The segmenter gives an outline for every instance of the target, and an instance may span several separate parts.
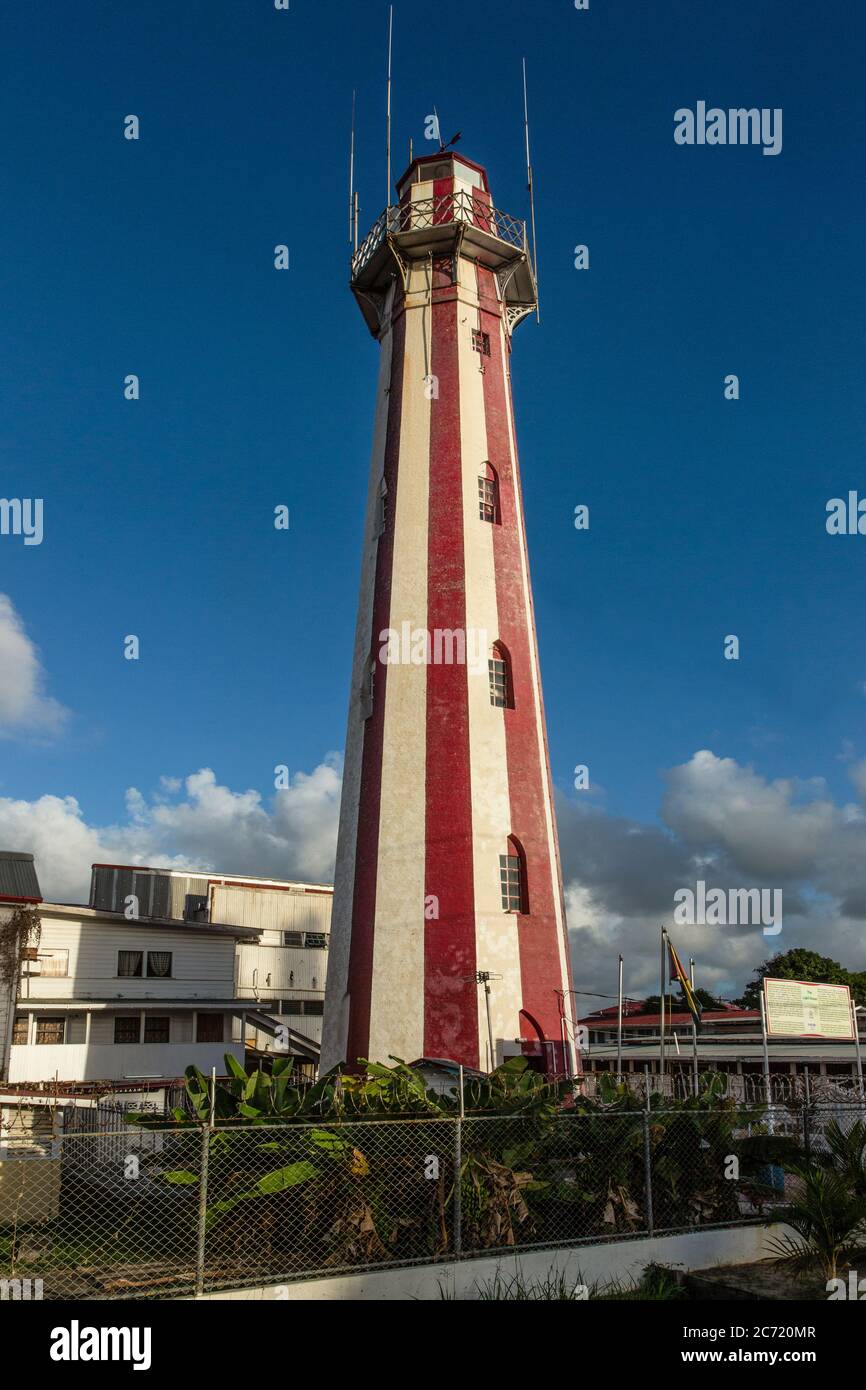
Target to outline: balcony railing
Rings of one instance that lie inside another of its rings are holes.
[[[379,217],[352,259],[352,275],[356,278],[391,234],[462,223],[479,229],[521,251],[525,251],[527,246],[525,222],[489,205],[486,201],[463,190],[388,207]]]

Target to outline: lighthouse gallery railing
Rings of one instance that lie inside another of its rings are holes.
[[[390,206],[380,215],[352,259],[352,276],[357,276],[391,234],[463,223],[477,228],[521,251],[527,251],[526,225],[523,221],[493,207],[483,199],[463,190],[455,192]]]

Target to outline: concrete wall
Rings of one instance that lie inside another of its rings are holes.
[[[524,1284],[563,1276],[568,1284],[606,1285],[614,1281],[638,1280],[647,1263],[657,1263],[683,1269],[696,1269],[755,1261],[767,1257],[770,1241],[787,1229],[779,1224],[771,1226],[746,1226],[657,1237],[646,1237],[563,1248],[516,1252],[498,1256],[340,1276],[211,1293],[204,1297],[216,1300],[345,1301],[440,1300],[443,1295],[456,1300],[472,1300],[498,1276],[506,1280],[519,1276]]]

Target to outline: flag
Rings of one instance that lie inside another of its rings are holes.
[[[679,982],[689,1011],[697,1028],[701,1027],[701,1019],[702,1007],[696,997],[690,981],[681,963],[677,953],[669,937],[667,941],[670,960],[670,983]]]

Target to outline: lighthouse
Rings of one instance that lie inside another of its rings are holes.
[[[343,1061],[442,1058],[485,1070],[521,1053],[546,1074],[575,1074],[576,1062],[569,955],[517,451],[511,383],[512,334],[536,308],[536,287],[524,222],[494,207],[485,169],[451,150],[416,158],[396,184],[397,201],[383,212],[352,258],[351,287],[380,355],[341,805],[321,1069]]]

